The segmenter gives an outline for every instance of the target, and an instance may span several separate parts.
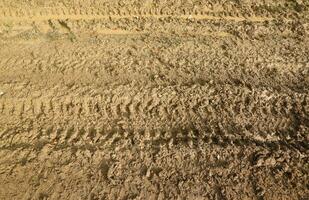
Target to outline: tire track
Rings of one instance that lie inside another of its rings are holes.
[[[273,151],[281,150],[285,150],[303,153],[308,153],[309,147],[307,143],[301,140],[288,140],[284,139],[270,140],[265,140],[255,139],[250,136],[225,135],[221,135],[215,132],[211,133],[204,130],[199,130],[194,127],[178,128],[162,130],[158,129],[154,130],[143,129],[137,130],[130,130],[116,129],[104,130],[104,128],[98,125],[92,126],[68,126],[67,128],[56,125],[57,128],[52,128],[44,130],[44,126],[42,126],[36,130],[31,130],[34,136],[29,140],[29,136],[25,139],[18,138],[18,135],[8,141],[9,140],[4,140],[9,131],[5,131],[1,136],[2,140],[0,144],[0,150],[9,150],[11,151],[31,149],[39,151],[46,145],[51,145],[58,149],[74,148],[78,149],[82,147],[98,149],[109,149],[124,144],[129,145],[133,140],[136,145],[145,145],[153,148],[163,146],[170,146],[168,147],[183,145],[193,148],[198,148],[205,145],[209,146],[230,147],[234,148],[245,147],[259,147]]]
[[[309,118],[309,113],[302,107],[308,104],[308,95],[290,95],[292,96],[271,93],[271,97],[265,96],[268,90],[256,91],[249,91],[244,88],[236,88],[231,86],[227,86],[223,88],[214,88],[209,86],[191,87],[174,87],[165,88],[157,88],[150,90],[135,90],[129,87],[120,87],[97,97],[87,97],[77,98],[70,97],[58,98],[54,100],[48,99],[17,100],[11,99],[1,100],[2,108],[2,114],[0,122],[4,123],[11,118],[11,125],[20,121],[35,120],[39,123],[65,123],[72,121],[77,123],[92,122],[100,120],[103,126],[112,126],[117,127],[121,130],[132,129],[141,130],[144,125],[152,129],[159,127],[172,127],[187,126],[193,123],[196,126],[210,128],[209,132],[242,135],[263,140],[274,138],[279,138],[287,140],[295,138],[298,134],[303,134],[299,127],[309,127],[306,123]],[[64,139],[73,135],[71,131],[57,134]],[[289,98],[290,105],[282,106],[276,110],[276,104],[286,105],[286,98]],[[240,109],[239,105],[248,105]],[[231,129],[228,127],[235,127]]]
[[[207,40],[202,43],[193,42],[192,47],[199,48],[204,50],[198,53],[188,54],[196,59],[192,62],[187,60],[180,62],[176,62],[185,56],[190,49],[184,46],[187,41],[182,41],[177,47],[166,47],[159,41],[155,42],[142,52],[148,52],[149,56],[145,62],[137,63],[137,58],[134,59],[134,54],[141,54],[142,50],[126,46],[126,49],[113,49],[112,44],[106,45],[103,42],[96,46],[85,43],[84,45],[70,44],[66,47],[58,52],[52,46],[57,44],[56,42],[52,45],[41,45],[39,51],[35,51],[35,56],[33,59],[26,53],[34,48],[26,48],[18,45],[13,48],[24,48],[20,53],[25,56],[15,55],[1,56],[0,63],[0,73],[4,73],[1,79],[5,82],[11,79],[23,81],[26,78],[31,81],[36,81],[36,85],[40,85],[34,74],[44,80],[48,74],[52,73],[55,75],[49,78],[48,85],[54,86],[60,82],[62,83],[73,82],[78,79],[82,82],[95,82],[99,84],[103,82],[110,83],[118,82],[125,79],[129,82],[133,81],[132,74],[139,80],[143,82],[152,78],[152,76],[158,75],[153,82],[157,84],[161,84],[165,82],[177,84],[191,84],[196,79],[200,79],[200,83],[212,81],[219,84],[226,83],[233,85],[245,84],[249,87],[263,87],[280,88],[284,91],[290,91],[303,93],[306,92],[308,83],[305,78],[308,73],[306,62],[302,57],[306,57],[305,49],[300,47],[296,44],[291,43],[296,53],[290,51],[280,50],[275,50],[279,54],[289,54],[291,58],[275,62],[271,60],[277,56],[271,55],[272,48],[261,47],[261,43],[258,42],[252,47],[242,45],[238,48],[231,49],[231,51],[239,51],[240,53],[234,56],[226,56],[219,61],[215,58],[221,55],[229,54],[229,51],[221,51],[215,54],[208,46],[216,45],[212,40]],[[157,67],[155,73],[147,62],[153,62],[156,58],[162,61],[154,63]],[[264,60],[260,62],[251,59],[256,55]],[[281,49],[285,49],[284,42],[289,42],[282,39],[282,45],[278,45]],[[223,43],[231,43],[231,40],[218,40]],[[256,53],[255,48],[263,49],[262,53]],[[52,49],[47,53],[42,53],[44,48]],[[125,64],[125,59],[130,59],[131,63]],[[173,72],[180,75],[177,78],[173,77]],[[170,49],[176,49],[174,53],[170,53]],[[208,59],[204,59],[204,55],[208,55]],[[229,66],[233,66],[234,70],[229,69]],[[117,60],[122,61],[117,65]],[[103,58],[102,54],[108,54]],[[7,50],[12,51],[13,47]],[[20,62],[20,60],[25,60],[25,62]],[[123,40],[114,42],[119,43]],[[272,43],[268,39],[267,42]],[[158,52],[158,45],[160,49]]]
[[[300,102],[298,106],[304,105],[305,107],[301,108],[302,112],[306,111],[306,106],[308,103],[308,94],[273,93],[266,89],[256,89],[252,91],[242,87],[236,88],[232,86],[228,85],[217,87],[206,85],[204,86],[193,86],[189,87],[185,86],[170,86],[167,90],[159,86],[154,92],[142,89],[138,90],[130,86],[122,87],[118,87],[115,91],[125,90],[125,92],[117,94],[107,90],[104,95],[100,95],[95,97],[85,97],[76,99],[72,97],[60,97],[53,100],[44,98],[32,99],[24,98],[26,99],[1,99],[1,112],[5,114],[20,115],[24,114],[27,116],[28,112],[38,115],[44,113],[48,114],[53,113],[61,115],[67,113],[69,116],[72,112],[76,114],[81,113],[88,115],[98,113],[102,110],[106,110],[108,115],[112,114],[116,117],[125,113],[150,112],[160,106],[165,106],[171,108],[175,107],[173,101],[178,105],[188,104],[189,108],[198,106],[202,107],[209,105],[209,101],[213,101],[213,106],[219,105],[224,98],[231,106],[231,112],[243,114],[243,112],[254,112],[264,117],[271,115],[283,115],[287,116],[291,114],[294,102]],[[196,91],[201,94],[211,94],[207,97],[190,96],[190,91]],[[249,105],[241,110],[238,105]],[[222,109],[227,109],[225,103],[219,107]],[[218,91],[222,89],[221,93],[213,93]],[[181,95],[177,90],[184,92]],[[133,93],[131,96],[130,91],[131,88]],[[216,102],[220,97],[221,101]],[[156,92],[160,93],[153,96]],[[112,103],[109,108],[107,106]],[[229,102],[233,102],[231,105]],[[286,107],[281,106],[286,105]]]
[[[233,14],[229,12],[214,12],[208,11],[187,9],[175,11],[168,11],[164,9],[141,9],[135,10],[117,9],[110,11],[103,12],[101,11],[96,11],[92,9],[87,11],[70,9],[56,8],[45,8],[33,10],[29,12],[24,12],[27,11],[22,9],[14,10],[10,9],[0,8],[0,17],[1,21],[25,21],[29,20],[33,21],[52,20],[61,20],[65,19],[74,20],[86,20],[101,19],[105,19],[138,18],[173,18],[180,18],[202,20],[222,20],[239,22],[242,21],[259,22],[276,20],[276,18],[269,16],[255,16],[254,14],[250,14],[245,16],[240,13]],[[280,20],[291,21],[294,19],[283,18]]]
[[[308,51],[306,3],[286,0],[257,2],[244,0],[238,1],[149,1],[65,1],[61,0],[31,1],[16,1],[4,0],[0,5],[0,87],[4,94],[0,96],[0,180],[5,180],[0,191],[0,199],[77,199],[148,199],[227,199],[240,196],[244,199],[276,199],[303,198],[307,193],[307,179],[309,147],[309,106]],[[153,7],[144,10],[142,4]]]

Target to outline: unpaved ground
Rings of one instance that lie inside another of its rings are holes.
[[[305,0],[238,0],[222,1],[193,0],[185,1],[145,0],[141,1],[129,0],[71,1],[59,0],[0,0],[0,200],[19,199],[174,199],[285,199],[309,199],[309,163],[308,159],[309,145],[309,2]]]

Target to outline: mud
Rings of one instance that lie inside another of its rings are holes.
[[[304,0],[268,0],[260,1],[234,0],[228,1],[192,0],[188,1],[142,0],[67,1],[61,0],[0,0],[0,199],[90,199],[194,199],[287,199],[304,200],[309,198],[309,143],[309,2]]]

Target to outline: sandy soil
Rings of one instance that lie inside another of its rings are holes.
[[[53,200],[64,199],[78,200],[129,199],[200,199],[228,200],[233,199],[283,199],[305,200],[309,197],[309,2],[305,0],[215,0],[171,0],[99,0],[0,0],[0,200],[23,199]]]

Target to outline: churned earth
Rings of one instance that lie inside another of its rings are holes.
[[[214,0],[139,0],[0,0],[0,199],[7,200],[48,200],[69,199],[73,200],[136,199],[175,199],[201,200],[258,199],[307,200],[309,196],[309,0]]]

